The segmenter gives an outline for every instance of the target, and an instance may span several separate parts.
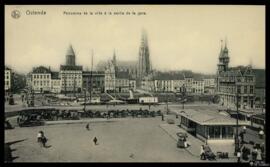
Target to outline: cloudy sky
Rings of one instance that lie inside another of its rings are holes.
[[[18,71],[23,72],[28,72],[35,66],[41,65],[48,66],[55,70],[59,70],[59,65],[65,63],[65,55],[69,44],[72,44],[76,54],[76,63],[86,68],[91,66],[91,50],[94,50],[94,66],[101,60],[106,60],[111,59],[115,48],[118,60],[137,60],[141,36],[142,28],[147,31],[150,53],[150,58],[152,62],[153,68],[160,70],[177,70],[188,69],[196,72],[211,73],[215,73],[217,68],[218,56],[220,50],[221,40],[227,38],[227,43],[229,50],[231,66],[252,64],[255,68],[265,68],[265,6],[232,6],[228,5],[224,6],[196,6],[170,5],[160,6],[156,5],[146,6],[139,5],[133,6],[123,6],[100,5],[98,6],[5,6],[5,64]],[[47,15],[26,15],[27,11],[45,11]],[[11,12],[16,9],[21,12],[21,16],[17,19],[11,18]],[[63,13],[66,12],[81,12],[81,15],[68,15]],[[130,15],[114,15],[115,12],[130,12]],[[108,12],[106,15],[95,15],[96,12]],[[138,12],[146,13],[138,16]],[[83,15],[83,12],[88,12],[88,15]],[[112,15],[107,15],[111,11]],[[134,11],[137,15],[132,15]],[[91,11],[93,15],[89,15]]]

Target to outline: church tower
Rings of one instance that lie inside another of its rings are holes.
[[[229,52],[227,46],[227,41],[225,41],[225,45],[223,49],[222,42],[221,40],[221,50],[219,56],[218,70],[218,74],[223,71],[227,71],[228,70],[229,60],[230,60],[229,57]]]
[[[75,66],[76,65],[75,62],[75,55],[72,45],[70,45],[67,51],[66,56],[66,65],[69,66]]]
[[[143,79],[143,77],[147,76],[150,72],[151,68],[150,70],[150,63],[148,43],[147,38],[146,32],[144,29],[142,33],[141,44],[139,50],[139,55],[138,68],[137,73],[138,71],[138,78]]]

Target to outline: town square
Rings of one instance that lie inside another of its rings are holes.
[[[153,6],[149,5],[129,6],[110,5],[70,6],[50,6],[6,5],[5,78],[5,128],[4,132],[5,152],[5,163],[30,162],[166,162],[209,163],[246,163],[254,165],[266,165],[266,135],[265,52],[265,8],[261,6],[201,6],[183,5]],[[37,29],[31,30],[32,23],[36,25]],[[85,10],[93,13],[90,17]],[[179,20],[171,19],[175,15]],[[18,30],[16,26],[23,27]],[[103,13],[113,13],[108,15]]]

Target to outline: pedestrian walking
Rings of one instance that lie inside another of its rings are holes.
[[[243,126],[243,132],[246,133],[246,126]]]
[[[242,145],[244,142],[244,132],[243,131],[239,133],[241,134],[239,134],[241,143]]]
[[[205,160],[205,154],[204,149],[204,145],[201,145],[200,155],[200,159],[203,160]]]
[[[97,139],[96,136],[93,140],[94,144],[97,145]]]
[[[40,144],[40,146],[46,147],[47,139],[45,136],[43,131],[39,131],[38,135],[37,138],[38,136],[38,141]]]
[[[262,159],[262,153],[261,149],[258,149],[257,152],[256,161],[260,163],[261,163]]]
[[[256,147],[253,147],[253,150],[251,154],[252,156],[252,161],[255,161],[257,158],[257,151]]]
[[[262,139],[263,139],[264,133],[265,132],[261,129],[260,128],[259,134],[259,138]]]
[[[241,153],[240,149],[238,149],[237,154],[237,162],[240,163],[241,161]]]
[[[39,143],[40,142],[41,144],[42,132],[43,131],[39,131],[37,135],[37,142]]]
[[[162,121],[164,121],[164,115],[162,113],[161,117],[162,115]]]
[[[86,128],[89,132],[90,129],[89,126],[89,122],[86,126]]]

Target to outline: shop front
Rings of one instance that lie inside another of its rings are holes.
[[[226,116],[218,114],[218,113],[210,115],[202,112],[191,110],[187,110],[184,112],[180,113],[181,117],[181,121],[180,126],[188,132],[193,135],[205,142],[223,142],[227,141],[230,142],[234,142],[234,138],[236,133],[236,119]],[[239,128],[240,130],[240,126],[245,126],[249,124],[247,122],[239,121]]]

